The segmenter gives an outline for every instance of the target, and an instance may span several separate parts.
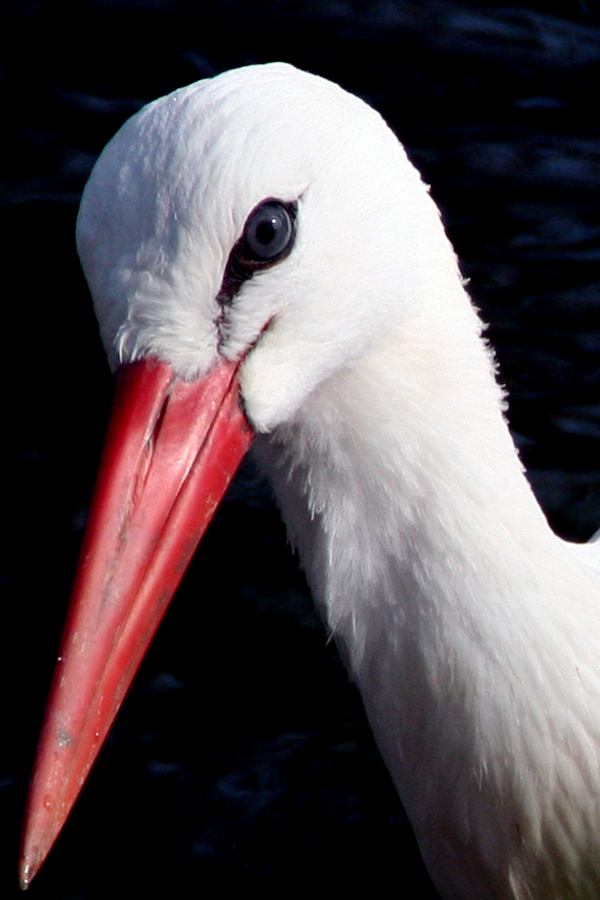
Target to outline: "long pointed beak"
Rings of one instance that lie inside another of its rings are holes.
[[[188,383],[176,378],[169,366],[152,358],[123,366],[119,370],[113,408],[62,641],[37,752],[25,818],[20,869],[21,886],[26,889],[43,862],[65,822],[157,628],[195,550],[254,435],[238,401],[237,365],[222,362],[200,381]]]

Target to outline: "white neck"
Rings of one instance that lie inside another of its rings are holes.
[[[411,818],[425,858],[445,896],[465,898],[521,898],[520,883],[549,868],[545,858],[557,855],[564,822],[556,822],[556,803],[567,802],[569,778],[577,788],[594,762],[584,756],[561,773],[560,763],[574,740],[600,748],[600,733],[587,709],[600,701],[600,681],[592,670],[598,584],[549,528],[525,478],[501,411],[501,397],[473,310],[467,302],[458,307],[462,340],[457,343],[444,315],[419,321],[316,389],[295,422],[263,441],[261,451],[311,588],[359,686],[376,738]],[[540,881],[544,899],[584,896],[576,869]],[[572,825],[574,841],[600,827],[600,810],[591,793]],[[573,696],[573,675],[580,666],[588,672]],[[583,722],[573,730],[573,710],[579,705]],[[600,871],[594,872],[592,897],[599,888]],[[573,583],[584,596],[572,596]],[[519,857],[525,840],[528,854]]]

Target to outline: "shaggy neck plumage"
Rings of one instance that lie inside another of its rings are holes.
[[[477,845],[470,875],[464,876],[462,863],[455,865],[463,897],[519,898],[518,883],[529,874],[510,868],[523,834],[531,842],[530,866],[541,865],[552,846],[547,823],[556,821],[544,808],[545,784],[552,790],[560,781],[554,744],[540,760],[540,745],[554,727],[566,743],[573,703],[585,706],[590,693],[600,696],[597,682],[573,699],[570,673],[590,649],[585,625],[573,627],[568,582],[581,584],[580,566],[548,526],[524,476],[501,411],[501,397],[486,347],[475,333],[459,346],[430,320],[423,335],[423,324],[379,347],[317,389],[293,424],[279,429],[262,448],[288,528],[321,609],[361,690],[378,744],[395,779],[431,870],[452,868],[449,858]],[[568,789],[563,783],[551,802],[562,802]],[[547,882],[548,897],[563,897],[554,884]],[[590,810],[583,809],[574,830],[581,830]],[[549,696],[557,719],[547,726]]]
[[[458,344],[444,316],[428,315],[374,348],[316,388],[292,423],[278,428],[268,441],[267,460],[292,541],[298,550],[318,601],[326,606],[329,623],[335,632],[348,615],[358,628],[359,605],[378,604],[385,596],[406,615],[419,615],[421,599],[413,610],[413,591],[399,599],[395,580],[410,571],[418,595],[433,588],[437,571],[445,591],[449,578],[462,589],[480,571],[511,570],[511,555],[526,555],[526,547],[517,544],[521,535],[533,546],[556,543],[525,479],[502,413],[502,395],[495,381],[491,359],[479,335],[479,323],[470,307],[462,304],[458,315],[469,324]],[[353,586],[349,595],[344,581]]]

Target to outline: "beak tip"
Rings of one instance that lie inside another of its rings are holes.
[[[24,853],[21,860],[19,868],[19,888],[24,891],[28,889],[39,868],[37,861],[32,859],[32,854]]]
[[[43,865],[58,835],[52,831],[52,838],[48,834],[44,835],[32,834],[25,836],[20,853],[18,877],[19,885],[20,889],[24,891],[28,889]]]

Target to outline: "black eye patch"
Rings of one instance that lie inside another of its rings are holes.
[[[230,304],[242,284],[256,272],[269,268],[288,256],[293,247],[296,233],[297,203],[290,203],[270,198],[257,205],[247,218],[242,236],[233,247],[228,260],[222,284],[216,299],[222,305]]]

